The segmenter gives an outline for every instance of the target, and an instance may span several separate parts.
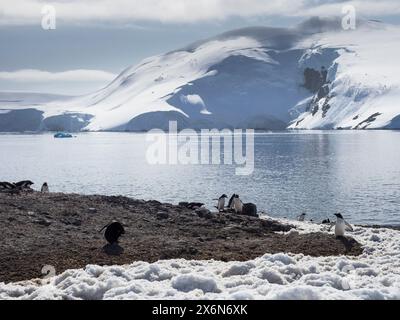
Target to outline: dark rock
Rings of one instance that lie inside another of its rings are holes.
[[[40,219],[36,219],[32,220],[33,223],[38,224],[44,226],[49,226],[51,225],[51,221],[50,221],[46,219],[38,218]]]
[[[317,95],[317,99],[319,100],[328,96],[330,89],[329,91],[329,86],[326,84],[322,86],[318,91]]]
[[[80,226],[82,225],[82,221],[78,219],[74,218],[64,218],[60,220],[62,221],[61,222],[67,225]]]
[[[157,213],[157,219],[164,220],[164,219],[168,219],[169,217],[169,216],[168,212],[160,211],[158,212]]]
[[[194,210],[202,207],[203,205],[204,207],[204,203],[194,202],[192,202],[188,204],[187,208]]]
[[[304,71],[304,87],[311,91],[312,92],[317,93],[320,88],[325,84],[326,78],[324,80],[324,75],[319,71],[315,70],[311,68],[306,68]]]
[[[366,129],[370,124],[376,120],[378,116],[382,115],[381,113],[377,112],[369,117],[365,120],[359,123],[355,128],[356,129]]]
[[[279,232],[287,232],[296,227],[293,226],[291,225],[285,225],[280,223],[276,221],[271,220],[267,220],[261,219],[260,221],[263,228],[270,230],[268,231]]]
[[[323,114],[322,112],[322,117],[325,118],[327,113],[330,109],[331,108],[330,104],[329,104],[326,102],[325,102],[322,108]]]
[[[257,206],[255,204],[251,203],[247,203],[243,205],[243,209],[242,214],[245,215],[249,216],[258,217],[257,210]]]
[[[205,208],[199,208],[195,210],[195,212],[198,216],[202,218],[211,219],[213,216],[210,210],[209,210]]]

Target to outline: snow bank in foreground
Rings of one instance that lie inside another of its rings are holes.
[[[189,261],[183,259],[164,261],[154,263],[136,262],[130,265],[105,267],[90,265],[83,270],[69,270],[49,280],[46,284],[38,285],[31,281],[17,284],[0,284],[0,299],[174,299],[386,299],[400,299],[400,231],[385,229],[373,229],[356,227],[352,236],[365,245],[364,254],[358,257],[332,257],[316,258],[302,255],[282,254],[267,254],[257,259],[245,262]],[[308,223],[295,222],[302,232],[323,231],[325,227]]]

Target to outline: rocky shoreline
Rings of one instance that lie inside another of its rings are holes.
[[[135,261],[155,262],[159,260],[180,258],[196,260],[244,261],[256,258],[267,253],[300,253],[314,257],[343,255],[356,256],[362,254],[362,245],[350,237],[338,241],[333,234],[321,233],[297,233],[294,226],[281,223],[277,221],[227,213],[208,213],[204,210],[196,210],[181,206],[151,201],[137,200],[120,196],[109,196],[30,192],[32,193],[10,194],[0,193],[0,249],[2,253],[0,261],[0,282],[13,282],[43,277],[42,270],[44,266],[52,266],[57,274],[69,269],[82,268],[89,264],[108,265],[116,265],[129,264]],[[113,219],[122,223],[126,232],[120,240],[119,246],[109,246],[99,230]]]

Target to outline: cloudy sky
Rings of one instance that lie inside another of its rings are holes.
[[[0,0],[0,91],[42,92],[74,95],[83,94],[99,89],[110,81],[122,70],[146,57],[176,49],[199,39],[206,38],[231,29],[255,25],[276,26],[293,26],[310,16],[340,16],[344,5],[352,5],[356,8],[358,17],[366,19],[378,19],[387,23],[400,24],[400,0],[361,0],[357,1],[335,0],[127,0],[57,0],[53,1],[39,0]],[[56,28],[52,30],[44,30],[41,25],[44,17],[49,5],[56,10]]]

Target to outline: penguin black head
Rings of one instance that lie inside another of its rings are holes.
[[[343,219],[343,216],[339,213],[335,214],[334,215],[338,218]]]
[[[219,198],[227,198],[229,197],[225,194],[224,194]]]
[[[239,196],[240,195],[236,194],[235,193],[234,198],[239,198]]]

